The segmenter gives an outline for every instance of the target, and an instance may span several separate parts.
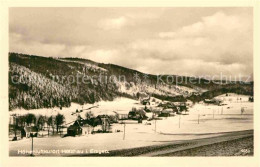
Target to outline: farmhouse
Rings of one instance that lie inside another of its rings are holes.
[[[162,110],[158,116],[161,117],[169,117],[171,112],[172,114],[173,112],[173,110],[169,108],[170,109],[166,109]]]
[[[68,136],[85,135],[90,134],[94,132],[94,127],[99,126],[99,128],[98,132],[102,131],[103,132],[109,132],[110,122],[107,115],[99,115],[95,118],[90,118],[89,120],[85,120],[83,119],[77,120],[71,125],[67,128],[67,134]]]
[[[204,99],[204,103],[211,104],[216,104],[218,105],[222,102],[220,100],[216,99],[212,98],[214,99]]]
[[[147,117],[145,111],[141,109],[142,110],[138,110],[135,108],[133,108],[132,111],[131,110],[128,114],[128,119],[137,120],[142,119],[140,120],[147,119]]]
[[[128,119],[128,114],[118,114],[118,119],[120,120],[124,120]]]
[[[67,129],[67,135],[69,136],[84,135],[90,134],[92,131],[90,130],[94,128],[90,125],[89,126],[89,122],[86,120],[76,120],[73,125],[70,125]]]

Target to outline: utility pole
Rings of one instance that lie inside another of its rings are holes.
[[[156,132],[156,118],[155,120],[155,134]]]
[[[241,107],[241,116],[245,111],[244,107]]]
[[[200,117],[200,114],[198,114],[198,124],[200,123],[200,119],[199,121]]]
[[[32,138],[32,143],[31,150],[32,148],[31,156],[35,156],[33,154],[33,140],[34,134],[32,133],[30,133],[30,137]]]
[[[180,126],[181,119],[181,115],[179,115],[179,129],[181,125]]]
[[[124,131],[123,140],[125,140],[125,130],[126,124],[124,122]]]
[[[32,157],[33,155],[33,136],[32,138]]]

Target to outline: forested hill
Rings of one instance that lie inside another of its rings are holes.
[[[59,107],[70,106],[72,101],[80,104],[87,103],[93,103],[102,100],[112,100],[116,97],[122,96],[130,98],[138,98],[139,92],[145,92],[157,98],[173,101],[184,101],[188,99],[196,101],[223,93],[230,92],[253,95],[253,83],[246,84],[240,83],[231,83],[217,84],[207,80],[197,78],[193,80],[192,84],[189,82],[180,82],[181,80],[185,81],[191,78],[172,75],[174,79],[167,83],[167,76],[161,76],[159,81],[166,81],[164,82],[158,82],[158,76],[142,73],[138,71],[120,66],[111,64],[104,64],[95,62],[90,60],[75,58],[56,58],[44,57],[14,53],[9,53],[9,111],[17,108],[34,109],[38,108]]]

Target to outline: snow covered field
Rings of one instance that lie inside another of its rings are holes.
[[[125,140],[123,140],[123,134],[124,124],[113,124],[112,129],[113,133],[99,134],[75,137],[68,137],[62,138],[58,137],[34,138],[34,146],[35,150],[59,150],[59,153],[42,153],[41,155],[49,156],[47,155],[56,156],[74,154],[76,153],[61,153],[62,150],[87,150],[91,152],[91,149],[98,150],[113,150],[138,147],[164,143],[179,140],[186,140],[216,136],[217,136],[224,132],[237,131],[253,129],[253,104],[255,103],[248,102],[248,96],[229,94],[230,96],[223,95],[216,97],[222,100],[226,105],[223,106],[209,105],[201,103],[189,108],[189,115],[178,115],[174,117],[163,118],[163,120],[151,121],[145,121],[141,124],[139,124],[135,121],[126,121],[130,123],[125,126]],[[94,105],[99,105],[99,107],[90,110],[96,115],[103,114],[114,114],[113,110],[121,113],[128,113],[132,107],[144,107],[134,100],[125,98],[119,98],[112,102],[100,102]],[[26,111],[27,110],[16,110],[9,113],[11,114],[16,113],[21,114],[30,113],[46,115],[50,116],[59,112],[65,115],[67,123],[76,119],[70,114],[77,109],[81,109],[83,107],[73,103],[70,108],[64,108],[61,110],[57,108],[53,109],[42,109]],[[18,150],[26,150],[30,151],[31,147],[31,139],[22,139],[24,140],[9,142],[10,151],[10,155],[22,155],[24,154],[18,153]],[[241,115],[241,108],[244,108],[245,112]],[[84,105],[83,108],[91,107],[92,105]],[[114,132],[119,129],[122,132]],[[84,119],[84,112],[81,114]],[[147,125],[147,123],[151,123],[151,125]]]

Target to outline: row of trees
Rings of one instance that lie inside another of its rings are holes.
[[[53,133],[55,132],[55,128],[57,133],[59,132],[61,127],[64,123],[65,122],[65,118],[64,115],[59,113],[55,116],[47,116],[39,115],[37,118],[34,114],[30,113],[29,113],[25,115],[16,116],[12,116],[14,117],[14,121],[13,123],[14,125],[11,124],[10,126],[12,126],[14,131],[16,132],[17,130],[25,127],[26,126],[35,126],[40,130],[44,130],[46,126],[47,128],[48,132],[48,136],[50,131],[52,128]]]

